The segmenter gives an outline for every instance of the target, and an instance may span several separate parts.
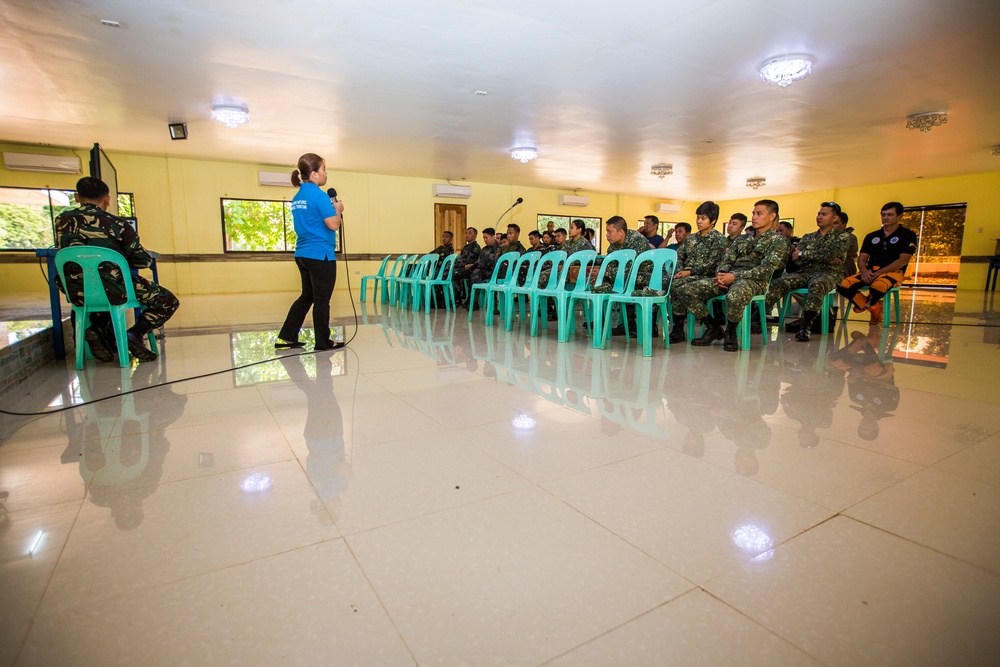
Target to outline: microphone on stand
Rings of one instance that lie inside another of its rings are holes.
[[[515,207],[523,202],[523,198],[518,197],[516,201],[507,209],[504,211],[498,219],[496,225],[499,225],[503,217],[510,211]]]

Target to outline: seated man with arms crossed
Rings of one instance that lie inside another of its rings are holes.
[[[609,243],[606,251],[609,255],[617,250],[632,249],[639,255],[647,250],[651,249],[645,236],[634,230],[628,229],[627,222],[620,216],[614,216],[606,222],[606,238]],[[611,293],[617,275],[618,265],[610,266],[605,274],[601,285],[593,286],[599,272],[598,267],[596,263],[591,275],[591,291],[598,293]],[[647,261],[644,267],[640,265],[640,272],[636,280],[635,289],[639,290],[648,286],[651,269],[651,264]],[[636,315],[634,306],[626,306],[625,310],[631,331],[635,331]],[[612,330],[612,335],[626,335],[625,327],[623,322]],[[654,318],[653,335],[658,335],[656,322]],[[622,268],[626,271],[630,270],[630,263]]]
[[[858,273],[843,280],[836,291],[853,303],[855,312],[870,311],[872,324],[881,323],[883,306],[881,299],[890,289],[899,285],[903,279],[908,261],[916,251],[916,234],[911,230],[902,226],[900,220],[903,213],[903,205],[898,202],[889,202],[882,207],[881,214],[882,228],[864,237],[858,258]],[[867,297],[859,292],[865,286],[869,287]]]
[[[98,246],[111,249],[122,254],[131,268],[147,268],[153,263],[151,258],[141,244],[138,236],[126,220],[107,212],[110,202],[110,189],[103,181],[92,177],[83,177],[77,182],[75,198],[81,206],[61,212],[55,223],[56,246],[60,249],[79,245]],[[132,280],[137,300],[146,307],[128,332],[128,347],[130,354],[141,362],[155,360],[158,356],[145,346],[142,338],[154,329],[160,328],[177,310],[180,302],[170,291],[138,275],[122,276],[117,268],[110,269],[106,263],[98,269],[111,304],[123,304],[126,299],[124,280]],[[85,338],[95,359],[106,362],[115,359],[106,334],[112,320],[107,313],[94,313],[90,315],[91,325],[85,332]],[[69,263],[66,268],[67,286],[58,285],[74,304],[83,305],[83,271]],[[85,326],[84,322],[77,322],[75,326]]]
[[[671,289],[675,290],[685,284],[701,279],[715,277],[718,263],[724,256],[728,243],[727,238],[714,228],[719,216],[719,206],[711,201],[706,201],[696,209],[696,219],[697,233],[688,235],[677,251],[677,264]],[[686,340],[685,328],[684,324],[687,312],[674,305],[673,310],[673,321],[675,325],[671,331],[669,339],[670,343],[678,343]]]
[[[691,311],[705,326],[703,337],[692,341],[692,345],[706,346],[724,337],[724,350],[738,351],[737,330],[745,307],[754,295],[761,295],[766,292],[770,276],[782,263],[786,254],[786,241],[773,230],[780,210],[776,201],[765,199],[755,203],[752,215],[752,233],[744,234],[732,241],[721,262],[715,278],[704,278],[682,285],[673,291],[672,302],[682,309]],[[707,300],[725,293],[725,314],[722,318],[711,315],[707,307]],[[676,322],[674,326],[683,326],[682,322]],[[723,329],[725,321],[728,325]]]
[[[795,262],[799,270],[771,280],[766,296],[765,312],[769,312],[786,294],[796,289],[808,288],[800,328],[795,337],[797,341],[806,342],[810,341],[811,327],[819,312],[826,294],[835,288],[842,278],[842,269],[849,242],[847,234],[834,228],[840,214],[840,206],[834,202],[823,202],[816,216],[818,231],[804,235],[791,252],[791,261]]]
[[[469,297],[465,292],[465,281],[469,279],[482,250],[476,240],[478,230],[473,227],[467,227],[465,234],[466,242],[455,261],[452,277],[457,303],[462,304]]]

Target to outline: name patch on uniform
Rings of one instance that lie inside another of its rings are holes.
[[[872,243],[874,244],[878,244],[879,243],[881,239],[878,237],[876,237],[872,239]]]
[[[889,239],[889,242],[893,244],[897,243],[899,240],[899,238],[897,237],[891,237],[893,238]]]

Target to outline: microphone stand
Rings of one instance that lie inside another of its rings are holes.
[[[498,226],[503,217],[514,208],[523,201],[519,199],[501,214],[497,221],[496,225]]]

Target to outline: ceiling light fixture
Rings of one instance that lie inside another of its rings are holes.
[[[538,154],[536,148],[526,147],[513,148],[510,154],[512,158],[519,161],[524,164],[537,158]]]
[[[787,87],[792,82],[806,77],[811,73],[814,57],[804,54],[793,54],[772,58],[764,62],[760,68],[760,76],[763,81],[783,87]]]
[[[186,123],[180,122],[168,124],[168,129],[171,140],[186,140],[188,137],[187,127]]]
[[[216,104],[212,106],[211,115],[212,119],[222,123],[230,128],[234,128],[241,124],[250,122],[250,116],[246,105],[234,103],[227,103],[225,104]]]
[[[906,129],[917,129],[923,132],[928,132],[934,127],[947,124],[948,120],[948,112],[926,112],[907,116],[906,125]]]
[[[763,177],[753,177],[746,180],[746,186],[756,190],[762,187],[766,184],[766,179]]]
[[[667,175],[673,174],[672,164],[659,163],[659,164],[652,165],[650,173],[655,176],[657,176],[662,179]]]

